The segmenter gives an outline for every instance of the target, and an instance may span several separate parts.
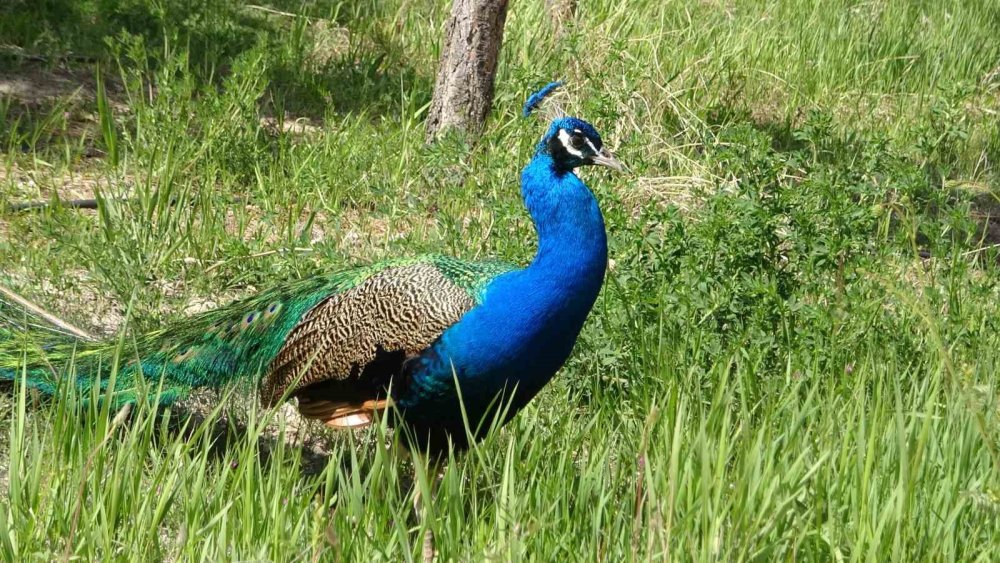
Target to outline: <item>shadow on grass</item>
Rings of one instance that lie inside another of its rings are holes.
[[[207,86],[218,85],[240,59],[255,51],[263,53],[268,86],[262,102],[264,112],[287,112],[290,116],[320,119],[327,113],[392,112],[400,110],[400,90],[417,93],[416,106],[429,100],[432,81],[409,65],[397,38],[379,31],[379,18],[390,17],[375,7],[355,6],[323,0],[305,7],[295,2],[272,2],[275,8],[225,0],[207,1],[175,0],[153,3],[142,0],[54,0],[20,1],[0,3],[0,78],[0,101],[7,97],[10,114],[44,115],[77,89],[82,101],[94,100],[96,62],[114,70],[117,63],[136,64],[140,61],[129,60],[129,46],[142,45],[144,71],[154,72],[171,57],[183,52],[192,75]]]

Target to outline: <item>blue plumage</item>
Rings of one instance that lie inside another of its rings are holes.
[[[562,86],[562,82],[556,81],[549,83],[541,89],[530,96],[524,104],[522,112],[522,116],[526,118],[530,116],[535,109],[539,106],[544,99],[556,89]]]
[[[464,411],[477,437],[489,427],[497,408],[509,408],[503,422],[527,404],[565,362],[603,283],[608,255],[604,221],[594,195],[572,170],[580,165],[593,164],[621,167],[604,149],[595,128],[580,119],[568,117],[555,120],[521,175],[522,194],[538,235],[538,252],[529,266],[499,276],[486,286],[482,303],[468,312],[460,321],[445,331],[433,346],[408,366],[407,386],[396,395],[395,402],[421,447],[440,448],[448,436],[460,447],[467,445],[456,385],[460,385]]]

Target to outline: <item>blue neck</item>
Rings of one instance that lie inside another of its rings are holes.
[[[607,262],[607,241],[603,218],[593,194],[572,171],[559,171],[549,155],[540,150],[521,174],[522,194],[538,234],[538,250],[530,266],[499,276],[486,287],[481,303],[445,332],[416,365],[406,391],[396,401],[416,429],[456,426],[461,423],[457,401],[454,384],[457,377],[470,421],[479,421],[492,407],[499,394],[517,391],[504,397],[510,406],[508,417],[517,412],[548,382],[568,357],[602,285]]]
[[[526,282],[536,288],[540,285],[551,288],[553,298],[585,316],[591,308],[603,281],[607,262],[607,242],[604,222],[595,197],[581,180],[571,171],[558,171],[550,155],[540,151],[522,172],[521,179],[523,199],[534,223],[538,239],[538,250],[530,266],[523,271]]]

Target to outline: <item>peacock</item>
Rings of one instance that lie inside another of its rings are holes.
[[[204,312],[134,338],[114,362],[118,341],[87,341],[72,337],[54,339],[31,327],[0,328],[0,380],[18,381],[45,394],[55,394],[61,383],[86,400],[97,396],[119,407],[145,398],[166,406],[187,396],[193,389],[243,383],[255,384],[262,404],[271,407],[294,397],[300,414],[338,428],[361,428],[389,410],[391,423],[404,426],[412,446],[431,453],[466,448],[484,435],[491,421],[506,422],[525,406],[565,363],[602,286],[608,260],[605,224],[595,196],[574,171],[584,165],[597,165],[622,170],[592,125],[577,117],[555,117],[520,176],[522,196],[538,236],[537,252],[528,266],[519,268],[499,261],[471,262],[437,254],[397,259],[309,278],[275,287],[221,308]],[[523,113],[527,117],[558,84],[553,82],[527,99]],[[61,377],[58,362],[72,359],[74,370]]]

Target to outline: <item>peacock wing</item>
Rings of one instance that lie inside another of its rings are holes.
[[[363,426],[371,421],[373,413],[388,407],[387,389],[393,376],[400,372],[404,362],[422,352],[478,302],[485,283],[510,267],[496,263],[468,263],[444,257],[429,257],[423,261],[393,265],[376,272],[348,290],[332,294],[318,303],[303,315],[271,362],[260,389],[263,404],[272,406],[285,396],[297,396],[301,414],[336,427]]]

